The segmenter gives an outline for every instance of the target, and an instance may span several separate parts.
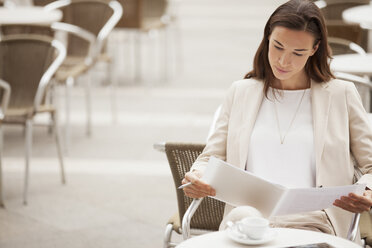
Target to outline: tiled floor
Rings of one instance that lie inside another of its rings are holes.
[[[124,60],[130,51],[128,42],[118,43],[114,34],[109,47],[116,54],[115,79],[120,86],[116,93],[118,100],[118,122],[112,123],[108,90],[97,83],[93,93],[93,135],[89,138],[85,136],[84,127],[85,117],[83,91],[79,86],[73,91],[71,140],[66,158],[67,185],[60,185],[54,141],[43,127],[34,127],[34,144],[30,179],[29,204],[25,207],[22,202],[23,164],[23,135],[21,127],[5,127],[4,170],[4,186],[6,209],[0,209],[0,248],[33,248],[68,247],[72,248],[125,247],[161,247],[164,229],[167,220],[177,209],[174,186],[165,156],[152,148],[153,143],[160,141],[204,142],[214,111],[220,103],[225,91],[234,80],[239,79],[249,70],[254,52],[261,38],[263,26],[270,13],[281,1],[262,0],[258,1],[236,0],[184,0],[179,3],[179,17],[182,63],[174,65],[174,53],[169,54],[171,71],[168,80],[159,79],[150,56],[149,39],[145,37],[142,70],[142,83],[134,82],[130,64]],[[62,125],[63,121],[63,90],[57,92],[60,99]],[[41,118],[40,122],[45,122],[47,118]],[[180,65],[181,69],[173,70]]]

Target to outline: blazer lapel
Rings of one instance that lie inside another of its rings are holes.
[[[318,83],[311,81],[311,95],[312,107],[313,121],[314,139],[315,153],[316,171],[316,175],[319,175],[318,171],[320,166],[321,157],[323,152],[324,144],[325,140],[324,140],[328,122],[328,116],[330,107],[330,103],[331,95],[328,89],[328,83]]]
[[[240,133],[239,146],[239,167],[244,169],[246,164],[247,159],[249,142],[252,130],[254,126],[257,116],[259,110],[264,96],[263,91],[263,82],[258,82],[257,84],[253,85],[254,89],[247,89],[246,93],[244,96],[244,100],[242,104],[243,108],[242,113],[242,119],[244,124],[242,128]]]

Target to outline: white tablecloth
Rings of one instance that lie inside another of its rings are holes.
[[[272,241],[266,244],[254,246],[253,244],[249,246],[237,243],[231,240],[227,235],[226,231],[208,233],[208,234],[197,236],[187,240],[178,245],[177,248],[204,248],[208,247],[219,248],[234,248],[238,247],[245,248],[262,247],[273,248],[284,247],[308,244],[315,243],[320,243],[324,242],[336,247],[349,248],[360,248],[360,246],[355,243],[348,240],[326,234],[318,232],[309,231],[296,229],[280,228],[275,228],[278,232],[278,236]]]
[[[26,7],[8,8],[0,7],[0,25],[3,24],[43,24],[48,25],[54,22],[60,21],[62,18],[62,13],[60,10],[46,11],[41,7]]]

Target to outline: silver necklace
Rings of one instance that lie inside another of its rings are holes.
[[[274,107],[275,113],[277,124],[278,129],[280,137],[280,141],[282,145],[283,144],[286,136],[288,133],[296,117],[302,102],[307,89],[305,89],[303,93],[299,103],[293,117],[287,130],[284,134],[284,136],[282,136],[280,125],[279,121],[277,108],[276,104],[276,100],[274,97]]]

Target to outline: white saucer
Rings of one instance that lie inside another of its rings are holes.
[[[227,234],[228,237],[234,241],[242,244],[251,245],[257,245],[267,243],[271,241],[276,238],[277,234],[277,232],[275,229],[271,228],[268,229],[263,238],[258,240],[254,239],[251,239],[247,237],[243,234],[238,230],[236,225],[233,225],[226,230]]]

